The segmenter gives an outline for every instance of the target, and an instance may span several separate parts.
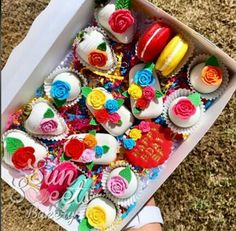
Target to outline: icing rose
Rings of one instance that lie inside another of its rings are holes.
[[[104,152],[102,147],[97,145],[95,148],[96,157],[100,157],[98,158],[103,157],[101,156],[105,153]]]
[[[107,59],[107,53],[105,51],[101,51],[96,49],[94,50],[92,50],[88,55],[88,60],[90,65],[98,67],[104,67],[106,65],[108,57]]]
[[[84,163],[88,163],[92,162],[95,158],[95,151],[91,149],[85,149],[79,159],[79,162]]]
[[[131,11],[126,9],[119,9],[121,10],[116,10],[109,18],[109,24],[111,28],[114,32],[122,34],[123,33],[130,27],[133,25],[135,21],[133,16],[132,15]]]
[[[110,100],[107,100],[105,104],[105,108],[111,113],[112,113],[116,112],[119,108],[118,103],[116,100],[108,99]]]
[[[92,227],[99,228],[104,228],[106,221],[106,213],[104,209],[102,207],[98,206],[93,206],[95,207],[88,208],[86,211],[86,216],[88,220],[88,222]]]
[[[132,139],[123,139],[123,142],[124,148],[130,150],[134,148],[136,144],[136,142]]]
[[[138,85],[134,83],[133,82],[129,88],[128,87],[128,92],[131,97],[136,100],[137,100],[137,99],[142,97],[142,88]]]
[[[53,119],[43,119],[40,124],[40,127],[43,133],[50,133],[56,131],[56,130],[58,126],[57,122]]]
[[[85,149],[85,144],[79,140],[77,139],[71,139],[66,145],[65,150],[65,154],[67,157],[71,157],[74,160],[78,160],[82,154]]]
[[[87,134],[83,140],[87,148],[91,148],[92,149],[97,145],[97,141],[95,136],[91,134]]]
[[[88,95],[87,100],[88,105],[89,105],[95,109],[97,110],[102,108],[106,100],[106,96],[101,90],[96,89],[92,90],[92,92]]]
[[[137,72],[134,77],[134,82],[139,85],[143,87],[150,85],[154,85],[156,80],[155,80],[154,76],[153,76],[151,71],[148,69],[145,69],[141,70],[137,71]]]
[[[149,105],[150,101],[144,98],[139,98],[136,102],[135,107],[136,105],[136,108],[143,110],[147,108]]]
[[[59,100],[65,100],[69,97],[70,89],[71,91],[71,86],[67,83],[63,81],[58,80],[54,82],[53,82],[51,87],[51,91],[50,92],[52,97]]]
[[[123,196],[128,187],[128,182],[123,177],[119,176],[114,176],[110,178],[107,183],[107,187],[110,193],[113,195],[117,197]]]
[[[143,97],[146,99],[151,101],[154,97],[155,96],[155,92],[153,88],[154,87],[149,86],[145,86],[147,87],[143,88]]]
[[[118,122],[119,122],[121,118],[119,114],[117,113],[112,113],[114,114],[109,114],[109,121],[114,124],[118,124]]]
[[[213,66],[205,66],[202,70],[201,74],[201,78],[204,83],[208,85],[210,85],[217,86],[221,84],[222,80],[222,71],[219,67]]]
[[[35,163],[36,159],[34,154],[35,150],[33,147],[20,147],[13,153],[12,160],[13,165],[14,163],[15,168],[20,169],[24,169],[24,168],[32,166]]]
[[[141,121],[141,123],[139,125],[139,129],[143,132],[145,133],[150,131],[150,126],[149,122]]]
[[[175,115],[184,120],[189,118],[193,115],[195,114],[196,110],[196,108],[189,99],[182,99],[180,100],[174,105],[172,109]]]
[[[106,109],[101,109],[95,112],[95,116],[96,120],[100,123],[106,123],[109,119],[109,114]]]
[[[129,133],[129,137],[135,140],[135,141],[141,138],[142,136],[141,130],[137,129],[138,128],[134,128],[132,129],[131,129]]]

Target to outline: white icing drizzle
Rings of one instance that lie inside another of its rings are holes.
[[[158,34],[156,33],[160,33],[158,32],[163,28],[158,28],[155,32],[154,34],[153,32],[153,34],[148,41],[145,46],[141,54],[141,58],[143,59],[144,53],[145,53],[147,48],[151,42],[153,38]]]
[[[160,69],[158,70],[162,71],[165,70],[170,63],[178,52],[179,52],[184,44],[183,41],[180,40],[178,44],[175,48],[171,54],[167,59]]]

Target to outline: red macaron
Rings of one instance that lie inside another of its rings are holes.
[[[168,42],[172,37],[173,33],[172,29],[166,25],[162,23],[156,22],[149,27],[140,38],[137,44],[137,55],[139,59],[145,62],[150,62],[155,60],[164,48]]]

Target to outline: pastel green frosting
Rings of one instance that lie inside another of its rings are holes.
[[[67,190],[63,195],[58,204],[59,208],[64,212],[64,216],[68,218],[74,215],[77,210],[82,203],[84,199],[91,187],[93,183],[93,180],[89,178],[88,178],[84,175],[80,175],[77,179],[71,186],[67,188]]]

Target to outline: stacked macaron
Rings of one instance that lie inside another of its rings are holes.
[[[145,62],[152,62],[156,61],[156,70],[163,76],[168,76],[174,72],[181,64],[189,49],[189,45],[182,36],[178,34],[173,37],[174,34],[172,29],[168,26],[161,22],[156,22],[149,27],[140,38],[137,44],[136,51],[139,59]]]

